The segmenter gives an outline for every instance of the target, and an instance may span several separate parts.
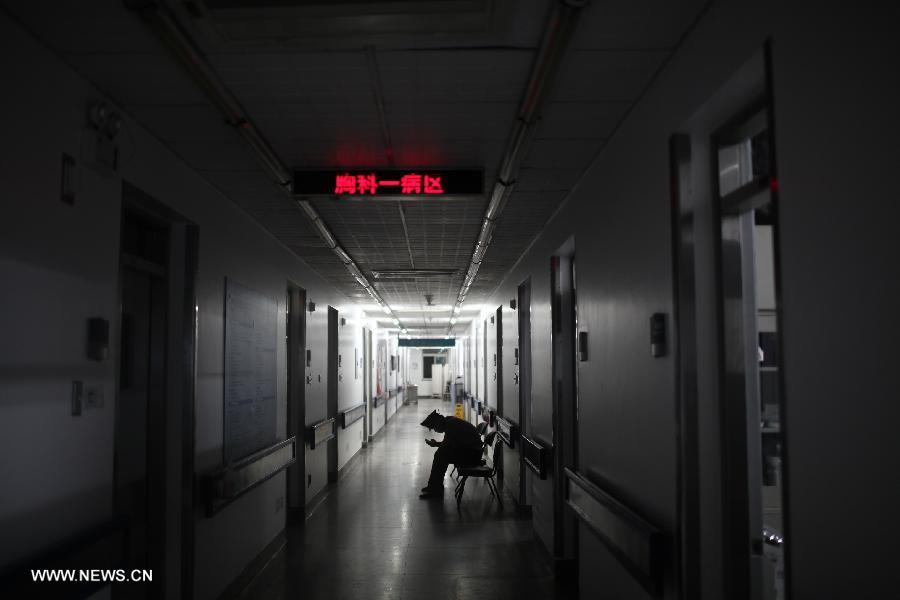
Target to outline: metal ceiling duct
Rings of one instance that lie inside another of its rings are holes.
[[[525,91],[499,168],[498,179],[493,188],[490,201],[484,215],[482,224],[463,283],[459,291],[454,310],[460,307],[474,282],[483,259],[490,245],[497,222],[516,184],[516,178],[533,136],[543,100],[559,67],[560,61],[567,48],[581,11],[588,4],[587,0],[558,0],[554,5],[546,24],[538,54],[533,65]]]
[[[278,186],[290,194],[292,178],[291,171],[282,162],[275,151],[252,121],[237,99],[222,81],[192,39],[164,4],[158,0],[125,0],[126,6],[139,14],[150,29],[174,56],[211,101],[223,114],[227,123],[233,127],[250,147]],[[335,253],[351,274],[379,305],[389,308],[347,252],[338,243],[335,237],[310,202],[301,199],[296,203],[311,221],[327,247]],[[389,313],[396,319],[394,312]]]
[[[263,166],[272,176],[277,184],[284,188],[289,187],[291,180],[290,171],[282,164],[277,155],[249,118],[238,101],[217,75],[200,50],[168,9],[155,0],[124,0],[127,7],[138,12],[145,22],[165,46],[178,60],[211,101],[223,114],[227,123],[236,129],[246,142],[251,147]]]

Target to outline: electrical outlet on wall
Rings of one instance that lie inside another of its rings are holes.
[[[275,512],[277,513],[283,509],[284,507],[284,496],[280,496],[276,498],[275,503]]]

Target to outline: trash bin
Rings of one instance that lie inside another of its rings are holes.
[[[405,394],[404,395],[404,404],[417,404],[418,398],[418,385],[407,385]]]

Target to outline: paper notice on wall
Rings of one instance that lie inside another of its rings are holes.
[[[224,457],[227,464],[276,442],[276,383],[277,303],[272,299],[230,280],[226,280],[225,306],[224,391]]]

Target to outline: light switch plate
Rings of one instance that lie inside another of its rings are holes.
[[[71,404],[71,412],[72,416],[81,416],[82,412],[83,396],[83,381],[72,381]]]

